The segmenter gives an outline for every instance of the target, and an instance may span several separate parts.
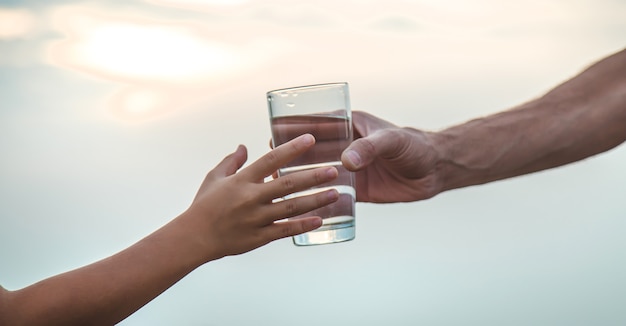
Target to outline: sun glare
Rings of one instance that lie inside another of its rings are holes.
[[[197,96],[206,96],[206,91],[201,94],[190,90],[209,86],[218,81],[223,82],[247,69],[257,61],[242,58],[244,52],[241,46],[236,46],[213,40],[211,35],[196,30],[192,24],[149,21],[135,17],[96,14],[86,9],[67,8],[56,13],[54,21],[57,29],[65,35],[64,39],[52,42],[48,48],[47,57],[51,63],[83,72],[94,76],[128,85],[113,96],[109,102],[115,115],[124,119],[131,118],[135,120],[168,110],[167,106],[176,105],[169,100],[181,94]],[[180,100],[187,104],[191,99]],[[245,48],[255,44],[250,42]]]
[[[232,68],[235,62],[235,55],[224,47],[217,44],[212,44],[175,29],[135,25],[126,23],[115,23],[97,27],[81,42],[74,47],[73,55],[76,62],[83,65],[97,67],[112,73],[168,81],[182,82],[196,79],[208,75],[220,75]]]
[[[54,61],[98,74],[134,80],[150,80],[150,82],[177,83],[194,82],[204,78],[216,77],[233,70],[237,63],[237,54],[226,46],[199,36],[187,28],[160,24],[153,24],[121,19],[104,19],[83,14],[70,16],[70,22],[65,24],[63,30],[69,37],[52,45],[51,54]]]

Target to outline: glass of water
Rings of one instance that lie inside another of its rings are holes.
[[[273,147],[278,146],[296,137],[306,133],[312,134],[317,141],[313,148],[278,170],[279,177],[295,172],[319,167],[330,166],[337,167],[339,174],[335,180],[308,190],[290,195],[291,196],[300,196],[333,188],[339,192],[339,198],[337,202],[293,218],[309,216],[319,216],[323,218],[323,226],[313,231],[293,237],[294,244],[300,246],[334,243],[352,240],[355,236],[355,201],[354,174],[342,167],[340,156],[353,139],[348,83],[330,83],[281,89],[268,92],[267,97],[272,135]]]

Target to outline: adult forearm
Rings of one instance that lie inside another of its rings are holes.
[[[626,49],[595,64],[580,74],[539,98],[507,111],[452,127],[434,134],[434,138],[440,151],[443,191],[512,177],[564,165],[609,150],[626,140]]]

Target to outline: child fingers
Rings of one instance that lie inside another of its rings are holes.
[[[315,216],[312,217],[300,218],[286,221],[282,222],[274,223],[264,229],[264,233],[263,235],[267,240],[269,242],[279,239],[293,236],[315,230],[322,225],[322,218]]]
[[[236,151],[226,156],[213,170],[216,174],[223,177],[231,175],[235,173],[244,164],[247,159],[247,150],[245,146],[239,145],[236,150]]]
[[[288,199],[274,203],[268,206],[264,215],[266,217],[262,224],[271,224],[275,221],[290,217],[297,216],[332,203],[338,200],[340,194],[334,189],[331,189],[308,195],[301,196]]]
[[[336,168],[332,167],[325,167],[293,173],[277,178],[262,185],[262,201],[268,201],[311,188],[333,180],[338,176],[338,172]]]
[[[309,134],[304,134],[292,140],[277,147],[266,154],[239,173],[249,176],[253,180],[261,180],[274,172],[311,148],[315,143],[315,138]]]

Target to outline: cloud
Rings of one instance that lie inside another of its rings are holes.
[[[147,2],[159,5],[188,8],[212,7],[217,6],[236,6],[244,4],[249,2],[249,0],[146,0]]]
[[[412,32],[418,30],[420,27],[418,23],[410,17],[397,16],[387,17],[377,20],[370,25],[375,29],[387,31],[398,32]]]
[[[127,81],[157,83],[177,83],[196,82],[203,79],[218,77],[241,66],[242,62],[238,52],[230,45],[211,40],[189,26],[183,24],[173,25],[164,23],[140,21],[132,18],[110,16],[81,11],[60,12],[60,28],[67,38],[54,42],[50,45],[49,55],[53,62],[110,79],[121,79]]]
[[[0,40],[5,40],[23,38],[29,35],[34,30],[35,24],[35,19],[33,13],[25,9],[4,9],[0,8]]]

